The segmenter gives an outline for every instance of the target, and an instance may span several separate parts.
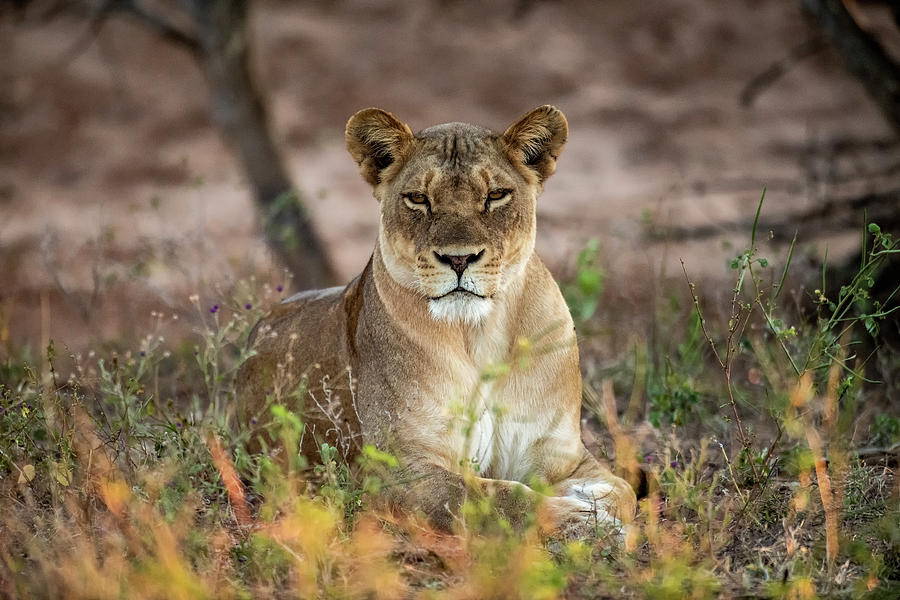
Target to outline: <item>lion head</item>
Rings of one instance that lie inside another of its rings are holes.
[[[567,139],[568,128],[564,115],[553,106],[536,108],[500,134],[470,124],[452,123],[435,126],[413,134],[409,127],[389,113],[375,108],[362,110],[351,117],[346,128],[346,146],[372,188],[381,208],[378,247],[390,277],[427,301],[430,315],[438,320],[476,324],[490,314],[501,295],[519,280],[535,247],[536,201],[546,179],[553,173],[557,159]]]

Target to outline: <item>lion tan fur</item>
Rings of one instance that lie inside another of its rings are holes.
[[[536,201],[566,141],[568,130],[563,114],[552,106],[534,109],[501,134],[467,124],[449,123],[415,133],[391,114],[370,108],[351,116],[346,129],[347,147],[379,203],[380,225],[374,252],[365,270],[344,288],[304,292],[287,300],[259,322],[251,342],[258,353],[245,364],[239,376],[241,410],[245,423],[263,416],[270,402],[286,403],[301,411],[306,428],[301,449],[314,460],[322,441],[337,446],[349,460],[367,443],[398,457],[403,485],[392,487],[391,499],[403,509],[423,512],[438,528],[451,529],[462,501],[471,493],[492,493],[503,516],[519,523],[537,503],[543,528],[550,531],[599,520],[615,523],[632,519],[636,503],[634,491],[587,452],[580,439],[581,379],[572,321],[558,286],[534,251]],[[553,492],[543,497],[526,484],[534,480],[547,484]]]

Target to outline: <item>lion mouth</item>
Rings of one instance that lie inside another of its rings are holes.
[[[458,285],[456,288],[442,295],[428,298],[431,300],[439,300],[450,296],[457,293],[468,294],[482,299],[486,299],[486,297],[470,290],[462,287]]]

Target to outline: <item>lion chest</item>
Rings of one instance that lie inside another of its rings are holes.
[[[441,344],[418,344],[416,352],[404,357],[398,365],[416,365],[418,371],[414,377],[403,377],[392,373],[389,398],[393,403],[379,418],[391,431],[388,437],[406,447],[400,453],[414,455],[452,471],[470,469],[484,477],[526,482],[531,475],[545,476],[558,460],[547,456],[547,451],[565,457],[578,451],[567,446],[580,444],[577,416],[569,399],[573,392],[561,383],[567,381],[560,375],[566,360],[577,359],[577,355],[547,353],[536,357],[525,368],[509,364],[510,335],[486,335],[461,346],[449,340]]]
[[[524,481],[534,470],[534,450],[537,444],[548,436],[548,424],[540,411],[533,410],[541,404],[534,398],[523,397],[517,386],[480,383],[469,389],[468,393],[449,392],[439,396],[440,414],[432,414],[433,429],[432,446],[442,455],[450,469],[470,468],[483,477]]]
[[[485,477],[512,480],[524,480],[532,472],[533,464],[531,449],[544,434],[543,428],[536,422],[516,421],[493,408],[486,408],[469,427],[465,427],[462,433],[456,441],[456,455],[469,462],[473,470]]]

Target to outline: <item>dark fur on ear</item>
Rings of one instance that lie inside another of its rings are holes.
[[[556,161],[567,140],[568,128],[566,119],[562,112],[553,106],[545,105],[531,111],[507,129],[501,137],[501,141],[514,165],[526,167],[526,172],[530,171],[536,174],[539,182],[543,183],[555,170]]]
[[[413,135],[409,127],[388,112],[375,108],[368,108],[358,112],[351,117],[346,126],[345,137],[348,150],[358,165],[365,180],[374,186],[384,181],[384,171],[393,165],[399,165],[413,141]]]

